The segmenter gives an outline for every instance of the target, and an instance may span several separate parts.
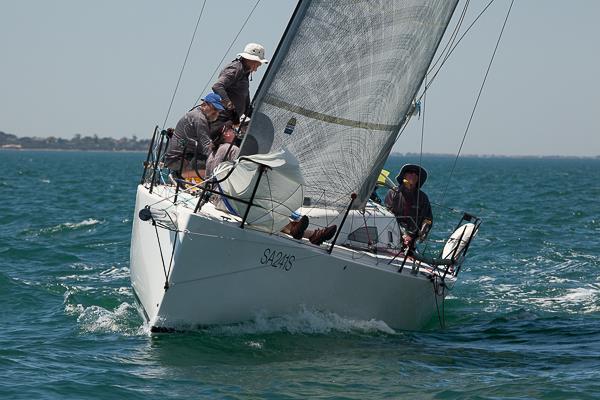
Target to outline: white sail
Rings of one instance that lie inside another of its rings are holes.
[[[344,0],[340,1],[306,0],[299,4],[255,99],[253,118],[240,154],[266,153],[286,148],[298,159],[301,172],[306,182],[304,193],[311,203],[336,207],[346,207],[353,192],[358,195],[354,208],[362,206],[369,197],[382,167],[389,154],[457,3],[457,0]]]

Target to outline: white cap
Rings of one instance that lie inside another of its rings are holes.
[[[246,59],[255,61],[259,61],[263,64],[268,63],[268,60],[264,58],[265,54],[265,50],[263,46],[259,44],[253,43],[248,43],[245,47],[243,52],[237,55]]]

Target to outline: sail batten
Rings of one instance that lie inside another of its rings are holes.
[[[395,129],[398,125],[391,125],[371,123],[363,121],[352,120],[341,118],[311,110],[306,109],[300,106],[294,105],[281,100],[276,99],[272,97],[265,97],[264,102],[279,108],[283,109],[317,120],[333,124],[366,129],[388,131]]]
[[[334,2],[323,0],[307,0],[300,3],[255,99],[252,122],[241,150],[242,154],[263,153],[287,149],[298,159],[300,169],[306,183],[305,196],[329,206],[346,207],[352,192],[358,195],[355,208],[365,203],[404,121],[457,3],[453,0],[342,0]]]

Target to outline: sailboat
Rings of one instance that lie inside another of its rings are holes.
[[[331,312],[346,318],[382,321],[394,329],[418,330],[426,326],[455,282],[470,245],[482,221],[465,212],[436,258],[404,253],[395,216],[383,206],[369,200],[400,131],[409,118],[415,98],[456,7],[457,0],[347,1],[301,0],[297,6],[253,100],[253,114],[237,160],[220,164],[212,178],[183,191],[179,182],[172,183],[161,168],[161,155],[167,135],[156,128],[141,181],[137,188],[130,257],[131,283],[143,316],[153,331],[242,322],[261,316],[278,316],[306,309]],[[336,237],[317,246],[304,239],[297,240],[280,231],[294,213],[309,216],[312,228],[337,225]],[[210,196],[221,198],[228,207],[207,200]]]

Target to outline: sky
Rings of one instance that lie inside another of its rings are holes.
[[[207,0],[171,111],[167,112],[204,0],[106,0],[93,2],[85,0],[0,0],[0,131],[20,136],[57,137],[72,138],[75,134],[88,135],[149,138],[155,125],[174,126],[179,119],[214,82],[213,72],[235,57],[248,42],[262,43],[267,50],[267,57],[272,56],[296,3],[289,0],[261,0],[238,38],[234,39],[257,0]],[[460,154],[598,156],[600,152],[600,124],[596,118],[600,113],[600,23],[600,0],[515,0],[510,16],[465,141]],[[511,0],[496,0],[462,41],[427,92],[424,119],[413,119],[394,147],[398,152],[423,152],[454,154],[458,152],[475,101]],[[489,0],[471,0],[464,28],[484,8]],[[256,89],[266,68],[262,67],[251,82],[251,92]]]

